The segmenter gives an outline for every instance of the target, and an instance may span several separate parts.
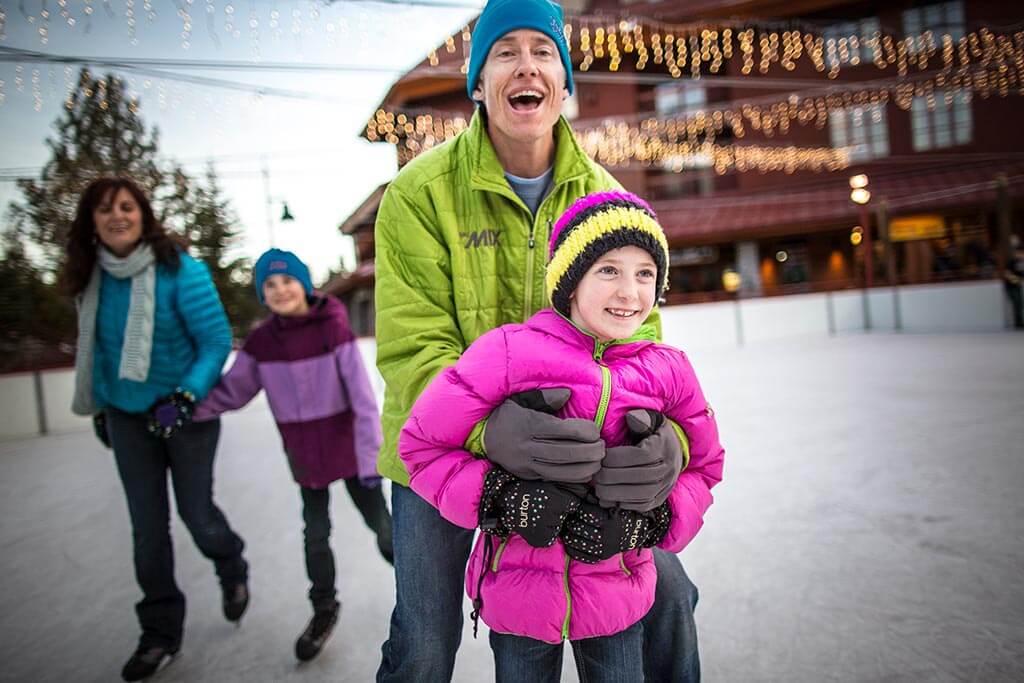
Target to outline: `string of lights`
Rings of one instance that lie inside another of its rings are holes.
[[[816,71],[834,80],[845,69],[869,64],[883,71],[895,66],[899,75],[935,69],[940,62],[943,70],[990,62],[1009,67],[1020,54],[1024,32],[994,32],[986,26],[959,36],[927,30],[904,36],[878,29],[865,33],[844,31],[842,35],[800,22],[783,23],[754,20],[670,24],[643,17],[576,16],[565,24],[565,35],[573,60],[581,73],[601,65],[611,72],[618,72],[628,60],[635,71],[645,71],[650,65],[676,79],[685,75],[694,79],[719,74],[734,58],[742,61],[739,71],[742,75],[766,74],[776,68],[791,73],[806,59]],[[470,26],[444,38],[443,47],[428,51],[426,63],[436,68],[461,52],[461,72],[466,74],[471,46]]]
[[[800,170],[829,171],[845,168],[849,163],[849,150],[832,148],[771,147],[756,145],[716,144],[710,141],[698,142],[631,133],[628,126],[615,130],[596,128],[576,131],[576,136],[585,152],[603,164],[614,167],[624,165],[635,160],[646,166],[656,165],[678,172],[696,165],[712,167],[718,173],[756,171],[760,172],[779,171],[790,173]],[[458,134],[469,125],[463,116],[450,117],[436,112],[411,115],[378,110],[365,132],[370,141],[384,140],[396,146],[400,163],[405,163],[423,151]]]
[[[679,79],[684,73],[693,78],[719,74],[731,60],[739,60],[741,75],[766,74],[775,69],[792,72],[805,60],[833,80],[846,68],[873,64],[879,71],[895,67],[900,75],[933,69],[940,60],[944,69],[1001,58],[1023,39],[1023,32],[994,32],[986,26],[957,35],[926,30],[905,35],[860,21],[828,26],[801,20],[786,21],[755,19],[671,23],[626,12],[595,15],[569,15],[564,32],[575,62],[582,73],[601,66],[614,73],[629,65],[638,72],[651,68]],[[338,6],[372,4],[447,10],[472,10],[481,8],[481,3],[417,0],[366,0],[346,3],[317,0],[291,4],[290,12],[282,13],[276,2],[262,8],[252,1],[244,18],[236,0],[206,0],[204,11],[208,33],[249,41],[251,59],[260,61],[265,34],[278,41],[287,33],[298,39],[319,32],[332,44],[355,33],[371,33],[364,11],[356,27],[344,13],[328,11]],[[444,39],[442,47],[428,51],[428,64],[439,67],[443,55],[460,55],[462,73],[466,72],[471,45],[471,34],[468,24]],[[137,45],[140,13],[148,25],[157,19],[157,10],[151,0],[143,0],[142,12],[136,12],[136,0],[124,0],[123,16],[130,44]],[[46,0],[39,0],[38,12],[28,12],[24,0],[19,5],[21,17],[37,31],[41,45],[49,43],[51,19],[55,19]],[[180,26],[181,48],[190,50],[198,0],[173,0]],[[57,0],[59,18],[71,28],[82,27],[88,33],[94,13],[93,0],[83,0],[78,17],[66,0]],[[4,38],[9,13],[0,4],[0,41]],[[388,17],[375,32],[404,19],[401,15]],[[117,16],[108,0],[102,4],[111,19]]]
[[[966,99],[977,94],[984,98],[996,95],[1006,97],[1018,90],[998,86],[999,81],[990,68],[978,67],[959,74],[942,89],[935,86],[942,74],[907,78],[896,78],[838,85],[830,92],[806,95],[790,94],[771,104],[749,102],[712,103],[702,108],[672,116],[649,114],[604,119],[599,122],[576,122],[577,134],[588,153],[609,166],[623,166],[635,161],[678,167],[678,160],[691,156],[725,134],[736,140],[746,137],[749,128],[769,138],[788,133],[793,125],[824,127],[832,113],[852,111],[855,118],[869,116],[878,121],[889,101],[904,110],[910,109],[916,96],[922,98],[929,110],[934,110],[942,101],[948,108],[957,96]],[[454,136],[468,125],[464,117],[435,111],[393,112],[378,109],[366,124],[365,135],[371,141],[385,141],[397,147],[400,159],[405,160]],[[829,161],[816,149],[800,155],[788,147],[790,160],[799,157],[800,167],[822,170],[843,161],[837,157]],[[748,163],[719,155],[710,154],[715,171],[721,173]],[[778,155],[760,154],[764,164],[776,170]],[[1015,73],[1006,80],[1019,84],[1022,76]]]

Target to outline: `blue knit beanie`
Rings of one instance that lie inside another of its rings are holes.
[[[467,77],[467,92],[471,100],[483,66],[494,43],[509,32],[520,29],[531,29],[547,35],[555,43],[566,73],[567,90],[571,96],[574,88],[569,50],[564,35],[563,8],[550,0],[490,0],[484,8],[472,33],[470,58]]]
[[[287,274],[300,282],[305,290],[307,297],[312,294],[313,288],[309,269],[293,252],[272,248],[261,255],[254,266],[254,282],[260,303],[264,304],[263,284],[268,277],[277,274]]]

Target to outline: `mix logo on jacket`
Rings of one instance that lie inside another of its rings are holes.
[[[482,247],[499,247],[500,233],[496,230],[481,230],[479,231],[465,232],[459,231],[460,238],[464,240],[464,248],[468,249]]]

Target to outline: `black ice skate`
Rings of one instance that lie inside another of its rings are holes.
[[[123,667],[122,672],[122,678],[126,681],[138,681],[147,678],[171,663],[178,652],[178,648],[171,648],[160,646],[152,646],[140,645]]]
[[[221,587],[223,596],[222,605],[225,618],[230,622],[238,624],[248,605],[250,596],[246,582]]]
[[[296,657],[303,662],[311,660],[318,655],[329,638],[337,622],[340,611],[340,603],[335,602],[331,607],[316,610],[313,617],[307,625],[304,631],[296,642],[295,649]]]

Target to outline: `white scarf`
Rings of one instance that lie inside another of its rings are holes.
[[[156,271],[154,254],[150,245],[142,243],[124,258],[118,257],[100,245],[97,250],[97,262],[88,284],[77,300],[78,314],[78,341],[75,365],[75,390],[71,411],[80,415],[92,415],[95,411],[93,399],[93,373],[96,321],[102,276],[101,269],[117,279],[132,278],[129,308],[121,353],[118,377],[144,383],[149,372],[154,324]]]

